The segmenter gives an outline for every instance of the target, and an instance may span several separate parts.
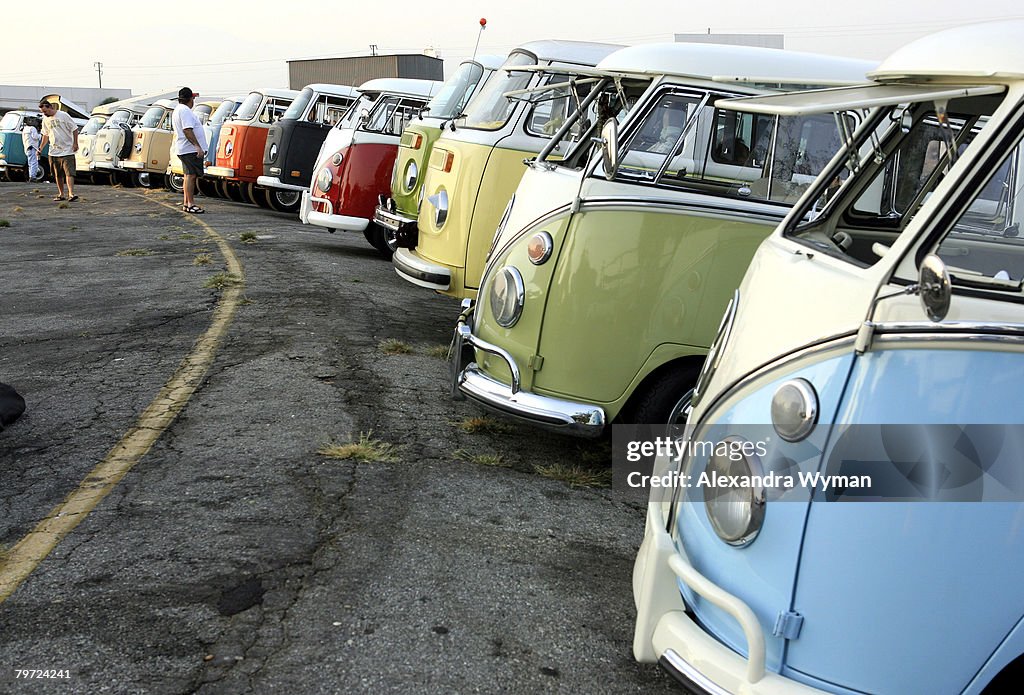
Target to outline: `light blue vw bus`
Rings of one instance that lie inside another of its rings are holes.
[[[1024,245],[1019,229],[1024,213],[1024,45],[1024,21],[1004,21],[948,30],[914,42],[883,61],[868,86],[718,102],[720,108],[789,115],[872,108],[867,117],[756,254],[726,314],[692,397],[685,436],[675,441],[682,454],[657,458],[653,477],[671,484],[652,489],[645,534],[634,569],[633,589],[637,610],[633,649],[639,662],[659,662],[697,693],[989,693],[1019,691],[1024,680]]]

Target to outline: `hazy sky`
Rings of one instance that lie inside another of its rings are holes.
[[[781,0],[754,3],[722,2],[571,0],[528,2],[382,0],[377,2],[190,0],[81,3],[76,0],[47,0],[45,4],[23,3],[4,8],[6,50],[0,64],[0,84],[71,86],[97,86],[96,60],[103,63],[103,85],[143,93],[186,84],[208,95],[245,92],[254,87],[287,86],[287,59],[368,54],[370,44],[377,44],[379,53],[419,53],[430,46],[450,65],[473,52],[481,16],[489,21],[480,39],[480,53],[504,53],[522,42],[541,39],[569,39],[631,44],[671,41],[673,33],[737,32],[784,33],[786,48],[877,60],[917,37],[955,25],[1002,18],[1024,18],[1024,7],[1019,0],[927,1],[860,0],[840,3],[823,0]]]

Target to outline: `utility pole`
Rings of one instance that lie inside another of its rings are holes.
[[[371,44],[370,47],[371,52],[371,56],[377,56],[377,50],[378,46],[375,44]]]
[[[97,70],[99,83],[99,89],[102,89],[102,63],[97,61],[98,62],[94,62],[94,66]]]

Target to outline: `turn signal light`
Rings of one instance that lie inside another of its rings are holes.
[[[412,135],[410,142],[411,149],[417,150],[421,147],[423,140],[422,135],[417,133]]]
[[[454,153],[450,151],[446,151],[443,158],[442,163],[441,170],[446,173],[451,171],[454,161]]]

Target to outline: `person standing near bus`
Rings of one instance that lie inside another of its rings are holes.
[[[29,180],[32,181],[38,181],[42,178],[39,163],[39,156],[41,137],[40,133],[36,125],[37,119],[33,117],[26,117],[24,123],[22,134],[23,146],[26,156]]]
[[[67,112],[59,110],[56,105],[44,100],[38,105],[44,116],[42,127],[42,136],[39,148],[40,152],[50,143],[49,155],[51,170],[58,188],[58,194],[53,200],[78,201],[73,189],[76,170],[75,154],[78,149],[78,126]],[[64,184],[66,184],[67,196],[65,197]]]
[[[178,98],[179,104],[175,107],[172,117],[172,124],[175,137],[174,150],[179,157],[184,171],[182,211],[193,214],[200,214],[206,211],[194,203],[194,193],[198,176],[203,174],[203,162],[208,146],[202,124],[192,110],[197,94],[187,87],[179,89]]]

